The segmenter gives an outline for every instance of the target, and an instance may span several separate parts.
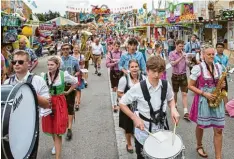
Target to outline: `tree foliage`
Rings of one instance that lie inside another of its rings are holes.
[[[60,13],[58,12],[52,12],[50,9],[48,12],[42,13],[36,13],[36,15],[40,21],[48,21],[58,17],[60,17]]]

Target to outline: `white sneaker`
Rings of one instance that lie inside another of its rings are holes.
[[[53,156],[54,155],[56,154],[55,147],[53,147],[51,152]]]

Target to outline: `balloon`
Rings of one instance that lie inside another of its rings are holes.
[[[28,26],[24,26],[22,30],[22,34],[28,37],[31,36],[32,36],[32,27]]]

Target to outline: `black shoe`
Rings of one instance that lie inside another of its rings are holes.
[[[96,75],[101,76],[101,73],[100,72]]]
[[[98,71],[95,71],[95,74],[98,74]]]
[[[85,88],[87,88],[88,84],[86,82],[85,84]]]
[[[69,140],[73,139],[72,138],[72,130],[70,129],[67,130],[67,135],[66,139]]]
[[[79,111],[79,105],[76,105],[75,108],[76,111]]]

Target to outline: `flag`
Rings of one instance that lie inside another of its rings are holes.
[[[31,5],[35,7],[36,9],[37,7],[37,6],[35,2],[36,1],[32,1]]]

